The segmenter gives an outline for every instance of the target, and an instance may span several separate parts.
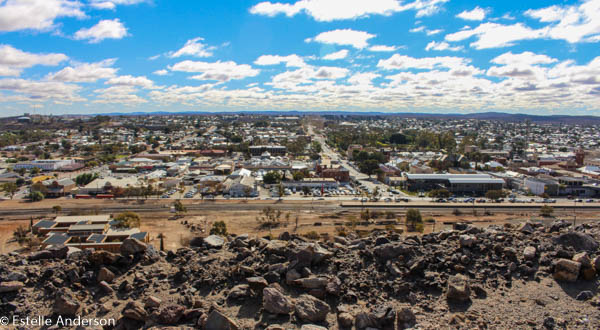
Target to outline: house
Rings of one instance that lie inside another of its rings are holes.
[[[34,233],[47,235],[45,239],[42,243],[42,247],[45,248],[49,246],[62,245],[83,249],[90,249],[107,250],[113,252],[118,252],[123,241],[128,238],[135,238],[143,242],[149,242],[149,236],[147,232],[142,232],[137,228],[124,229],[115,227],[115,223],[110,215],[87,215],[85,216],[61,216],[57,217],[53,220],[41,220],[33,225],[32,229]]]
[[[257,157],[262,155],[263,153],[267,152],[271,155],[276,156],[284,156],[287,152],[287,147],[283,146],[273,145],[261,145],[257,146],[250,146],[249,149],[250,153],[253,157]]]
[[[46,180],[32,184],[31,189],[32,192],[38,191],[42,193],[46,197],[60,197],[70,195],[77,186],[75,182],[69,178],[57,179],[53,178],[53,179]]]
[[[0,174],[0,184],[7,183],[15,183],[19,180],[24,178],[19,175],[19,174],[12,172],[6,172]]]
[[[14,165],[14,170],[23,169],[29,170],[33,168],[38,168],[43,171],[56,171],[65,166],[75,163],[75,161],[71,159],[67,160],[36,160],[24,162],[20,162]]]
[[[258,196],[257,184],[255,178],[249,175],[247,176],[239,176],[234,178],[230,178],[226,179],[223,183],[223,194],[226,194],[232,197],[254,197]]]

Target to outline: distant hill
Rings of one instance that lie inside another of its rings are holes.
[[[286,111],[271,111],[264,110],[260,111],[215,112],[197,111],[192,111],[170,112],[163,111],[153,112],[133,112],[129,113],[119,112],[99,114],[80,115],[64,115],[69,117],[78,116],[93,116],[97,115],[114,116],[141,116],[154,115],[158,116],[171,115],[227,115],[235,114],[258,115],[300,116],[305,115],[338,116],[350,117],[355,116],[391,116],[407,118],[442,119],[467,119],[490,120],[513,122],[528,121],[538,123],[549,123],[580,124],[595,125],[600,124],[600,117],[596,116],[544,115],[516,114],[512,113],[492,112],[473,113],[467,114],[435,113],[414,113],[402,112],[398,113],[376,112],[322,111],[298,111],[294,110]]]

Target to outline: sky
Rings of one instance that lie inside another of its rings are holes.
[[[387,112],[467,113],[494,111],[536,114],[600,115],[600,0],[558,1],[360,0],[226,0],[0,0],[0,117],[27,114],[95,114],[120,112],[245,111],[281,110]]]

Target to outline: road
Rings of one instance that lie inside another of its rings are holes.
[[[322,155],[323,155],[340,164],[345,168],[349,170],[350,177],[356,180],[361,182],[366,187],[373,191],[375,188],[379,188],[379,190],[382,194],[388,190],[388,186],[382,183],[375,183],[370,180],[369,176],[365,174],[360,172],[350,164],[348,160],[343,157],[327,145],[326,141],[324,136],[315,133],[313,127],[309,125],[308,128],[308,134],[312,136],[314,141],[316,141],[320,143],[322,147]]]

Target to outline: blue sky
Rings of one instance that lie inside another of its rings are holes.
[[[356,111],[459,113],[494,111],[546,114],[600,114],[600,0],[558,1],[377,0],[199,1],[193,0],[0,0],[0,116],[18,115],[25,112],[47,114],[158,111],[327,110]]]

